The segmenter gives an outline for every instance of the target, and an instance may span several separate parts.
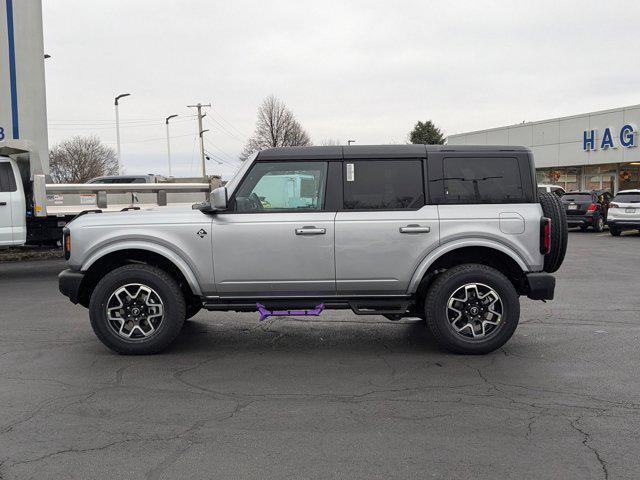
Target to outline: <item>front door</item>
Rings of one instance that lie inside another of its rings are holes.
[[[439,223],[437,206],[425,204],[424,159],[417,159],[359,160],[344,159],[344,192],[343,207],[336,217],[336,280],[338,293],[346,296],[371,295],[392,295],[405,294],[413,274],[424,257],[439,244]]]
[[[335,211],[327,211],[325,205],[328,165],[327,161],[265,161],[254,164],[230,199],[229,210],[215,214],[212,231],[214,273],[218,294],[222,296],[243,297],[335,295],[334,228]]]
[[[11,164],[6,161],[0,161],[0,246],[7,246],[13,244],[12,200],[12,196],[16,190],[15,179]]]

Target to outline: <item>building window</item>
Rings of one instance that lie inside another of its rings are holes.
[[[631,164],[621,165],[619,169],[619,180],[620,190],[635,189],[640,189],[640,163],[636,162]]]

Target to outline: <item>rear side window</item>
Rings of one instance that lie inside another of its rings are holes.
[[[508,157],[502,158],[489,158],[447,157],[443,159],[444,189],[444,202],[452,204],[487,203],[516,203],[526,201],[522,183],[520,168],[517,159]]]
[[[616,195],[613,199],[614,202],[627,203],[640,203],[640,192],[623,192],[625,193],[620,193]]]
[[[385,210],[418,209],[425,205],[423,165],[421,160],[382,160],[344,161],[344,210]]]
[[[0,192],[13,192],[17,191],[17,188],[12,167],[9,163],[5,162],[0,163]]]

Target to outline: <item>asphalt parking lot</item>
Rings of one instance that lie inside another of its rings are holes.
[[[510,342],[500,351],[481,357],[456,356],[439,350],[420,323],[329,312],[318,319],[276,319],[258,323],[257,315],[202,312],[187,324],[176,345],[163,355],[128,358],[110,353],[95,339],[84,308],[73,305],[58,293],[56,276],[63,266],[59,260],[0,264],[0,479],[33,478],[347,479],[428,478],[600,479],[639,478],[638,444],[640,425],[640,234],[626,234],[617,239],[605,234],[571,232],[567,259],[559,274],[556,301],[545,304],[524,299],[521,324]]]

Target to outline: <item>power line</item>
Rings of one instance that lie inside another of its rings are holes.
[[[237,136],[224,127],[225,126],[212,117],[206,117],[206,120],[211,122],[211,125],[218,130],[241,143],[245,143],[247,139],[242,139]]]
[[[234,125],[223,117],[222,114],[215,109],[212,109],[213,112],[220,117],[220,119],[228,125],[239,134],[245,138],[249,138],[250,136],[239,129]]]
[[[223,150],[215,144],[211,142],[207,139],[205,139],[206,144],[216,149],[231,160],[234,160],[235,162],[235,157],[229,154]]]

